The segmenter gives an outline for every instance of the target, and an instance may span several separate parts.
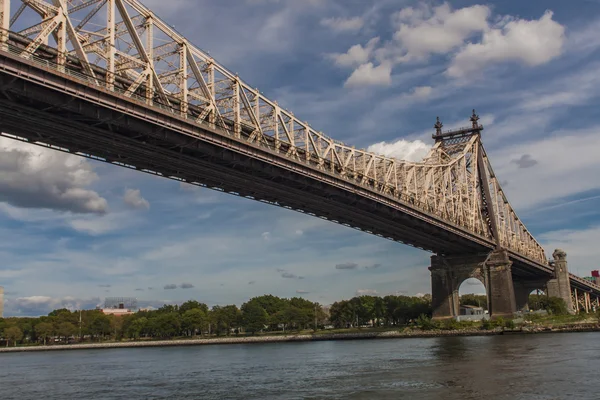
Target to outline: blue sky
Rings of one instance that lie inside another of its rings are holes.
[[[145,0],[155,13],[254,87],[328,135],[349,144],[402,158],[417,159],[431,146],[432,125],[439,114],[447,129],[466,124],[472,108],[476,108],[485,126],[483,140],[495,170],[513,206],[550,255],[556,246],[567,250],[571,271],[585,276],[598,267],[600,231],[600,123],[594,115],[600,105],[597,88],[600,82],[600,1],[503,1],[484,3],[470,1],[432,2],[373,0],[275,0],[173,1]],[[358,294],[413,294],[430,292],[428,253],[297,213],[112,166],[0,139],[0,284],[6,288],[6,315],[39,315],[58,307],[95,307],[107,296],[136,296],[145,306],[196,299],[213,304],[241,303],[252,296],[268,293],[287,297],[299,295],[326,304]],[[464,285],[463,290],[478,290],[477,286]]]

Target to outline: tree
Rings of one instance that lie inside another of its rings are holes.
[[[7,340],[7,342],[6,346],[8,347],[9,342],[11,341],[15,344],[13,345],[16,346],[18,341],[22,340],[23,336],[23,332],[18,327],[14,326],[10,326],[10,327],[5,328],[4,333]]]
[[[43,344],[46,345],[46,340],[50,337],[51,337],[54,331],[54,327],[51,323],[47,322],[41,322],[35,326],[35,330],[37,334],[37,336],[43,340]]]
[[[63,337],[66,343],[68,340],[68,338],[76,334],[77,330],[77,328],[72,323],[68,322],[60,322],[56,328],[56,332],[59,337]]]
[[[134,339],[138,339],[140,336],[146,332],[148,324],[148,319],[145,317],[141,317],[133,320],[129,325],[126,331],[127,332],[127,336]]]
[[[194,309],[198,309],[202,310],[205,314],[208,313],[208,306],[205,304],[194,300],[190,300],[182,304],[179,308],[179,312],[183,315],[186,311]]]
[[[233,326],[238,327],[240,323],[241,311],[234,305],[223,306],[214,306],[209,314],[209,319],[214,327],[214,332],[218,335],[224,334],[229,335]]]
[[[182,316],[182,329],[191,333],[194,337],[199,330],[202,335],[203,330],[207,327],[208,319],[206,314],[200,307],[188,309]]]
[[[174,312],[169,313],[162,313],[155,317],[150,319],[149,323],[152,333],[156,336],[164,338],[171,338],[178,335],[180,331],[181,327],[180,317],[178,313]]]
[[[260,331],[264,329],[268,322],[268,315],[264,308],[257,302],[251,301],[243,304],[241,309],[243,318],[243,325],[245,329],[253,334]]]
[[[104,314],[100,311],[91,314],[89,320],[88,324],[87,329],[92,336],[100,337],[104,337],[108,333],[109,333],[111,328],[110,321],[107,315]]]

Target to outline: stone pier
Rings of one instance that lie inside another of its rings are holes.
[[[505,317],[511,317],[516,311],[515,291],[513,286],[512,271],[512,263],[509,259],[507,251],[501,249],[488,254],[464,256],[432,256],[431,261],[432,296],[433,318],[438,319],[452,318],[459,315],[459,287],[466,279],[473,278],[479,279],[485,286],[488,299],[488,309],[492,318]]]
[[[569,313],[575,313],[574,305],[572,301],[569,275],[566,257],[567,256],[566,252],[560,249],[556,249],[553,254],[554,262],[553,264],[554,268],[554,278],[548,281],[547,286],[547,292],[548,296],[562,298],[565,302]]]

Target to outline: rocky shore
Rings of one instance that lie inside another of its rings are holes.
[[[465,330],[433,330],[429,331],[413,330],[378,332],[365,332],[351,333],[286,335],[235,337],[200,339],[158,340],[111,342],[64,345],[14,347],[0,348],[0,353],[50,351],[95,349],[182,346],[229,344],[266,343],[347,340],[387,339],[473,336],[489,336],[507,334],[528,334],[557,332],[585,332],[600,331],[600,325],[594,324],[583,324],[575,326],[549,327],[535,327],[512,330],[505,330],[501,328],[490,330],[469,329]]]

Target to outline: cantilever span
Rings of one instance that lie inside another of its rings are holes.
[[[10,137],[158,175],[216,189],[319,216],[445,256],[488,253],[495,249],[506,249],[513,264],[513,274],[527,279],[554,274],[542,248],[512,209],[494,173],[481,140],[481,127],[474,112],[471,127],[452,132],[443,132],[441,123],[436,124],[435,144],[425,159],[417,163],[394,159],[351,147],[324,135],[240,79],[186,39],[137,0],[0,0],[0,129]]]

